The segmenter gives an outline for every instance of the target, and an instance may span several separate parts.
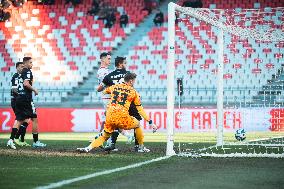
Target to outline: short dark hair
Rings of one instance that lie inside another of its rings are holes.
[[[122,63],[123,63],[124,60],[126,60],[126,57],[119,57],[119,56],[115,58],[115,67],[117,67]]]
[[[32,59],[31,57],[25,57],[23,58],[23,62],[24,62],[28,61]]]
[[[129,82],[131,80],[136,79],[137,75],[135,73],[129,72],[125,75],[124,80],[125,82]]]
[[[18,62],[16,63],[16,67],[17,69],[19,65],[23,64],[23,62]]]
[[[109,52],[104,52],[100,54],[100,58],[101,60],[104,56],[105,57],[109,55],[111,55],[111,53]]]

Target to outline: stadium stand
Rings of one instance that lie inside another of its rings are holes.
[[[138,0],[129,1],[123,0],[109,0],[105,1],[117,9],[116,19],[124,11],[130,16],[128,27],[121,29],[118,21],[111,29],[105,28],[103,21],[96,16],[86,16],[92,0],[88,0],[74,8],[66,5],[61,1],[56,1],[55,5],[38,5],[29,1],[21,8],[11,9],[12,15],[10,21],[0,24],[0,66],[1,70],[0,77],[0,85],[3,90],[9,91],[10,86],[7,85],[13,72],[14,63],[25,55],[29,55],[35,58],[34,73],[37,79],[35,83],[42,92],[36,100],[44,103],[61,102],[62,98],[68,97],[68,92],[79,85],[97,65],[98,57],[101,51],[111,51],[116,49],[119,45],[143,19],[147,13],[136,9],[143,9],[143,2]],[[283,65],[283,50],[283,43],[279,43],[273,48],[269,48],[265,45],[245,40],[235,39],[236,44],[228,44],[225,50],[225,71],[224,78],[227,87],[237,87],[234,91],[225,94],[225,100],[232,102],[236,96],[249,97],[247,101],[252,101],[261,96],[262,91],[250,90],[263,87],[263,90],[274,88],[266,80],[271,80],[276,83],[275,78],[279,79],[278,85],[283,84]],[[186,22],[179,22],[176,27],[181,31],[177,33],[178,37],[176,53],[178,58],[176,65],[177,73],[188,76],[183,78],[186,86],[190,86],[191,90],[183,97],[185,102],[212,102],[216,102],[216,88],[212,87],[216,79],[216,67],[217,55],[215,51],[216,47],[217,31],[207,32],[211,27],[205,24],[199,23],[193,19]],[[167,22],[160,27],[155,27],[140,40],[137,45],[132,48],[127,55],[130,69],[138,74],[137,87],[144,98],[144,102],[165,103],[166,95],[166,89],[167,33]],[[283,2],[279,0],[267,1],[261,0],[256,3],[252,0],[246,1],[215,1],[203,0],[203,8],[258,8],[283,6]],[[98,96],[97,92],[91,92],[84,98],[84,102],[98,102]],[[9,92],[3,92],[0,102],[10,102]],[[283,102],[280,93],[275,91],[274,96],[270,101]],[[276,24],[282,18],[275,14],[268,18]],[[272,75],[280,69],[279,75]],[[229,40],[230,36],[225,36],[225,40]],[[185,28],[191,32],[184,33]],[[243,78],[244,73],[248,78]],[[179,1],[180,5],[184,1]],[[261,48],[253,48],[257,46]]]
[[[0,50],[1,64],[1,85],[6,91],[10,88],[9,84],[10,78],[13,73],[15,63],[24,56],[30,56],[35,59],[33,71],[36,79],[35,84],[42,92],[36,101],[49,103],[54,102],[60,102],[62,97],[66,96],[68,91],[79,84],[97,64],[98,57],[101,51],[112,51],[135,27],[146,15],[145,11],[139,12],[134,10],[130,7],[138,7],[143,8],[143,4],[138,0],[131,1],[131,3],[124,1],[104,1],[116,8],[118,18],[124,10],[130,17],[130,22],[126,28],[120,28],[119,23],[115,24],[111,29],[105,28],[103,21],[96,16],[85,16],[91,4],[91,0],[74,7],[70,7],[69,5],[65,5],[63,1],[48,6],[35,4],[29,1],[23,5],[23,7],[17,9],[11,8],[12,16],[10,20],[4,23],[0,23],[1,30],[0,35],[0,40],[1,46]],[[2,96],[2,101],[10,102],[9,91]]]

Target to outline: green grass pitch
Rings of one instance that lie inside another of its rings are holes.
[[[83,147],[87,145],[89,139],[95,134],[91,133],[40,133],[40,139],[49,146],[43,149],[34,149],[30,147],[22,148],[18,147],[17,150],[7,149],[6,144],[9,134],[0,134],[0,188],[34,188],[38,186],[45,186],[52,183],[93,173],[125,166],[157,158],[165,155],[166,147],[166,138],[164,134],[145,134],[145,145],[151,149],[150,153],[142,154],[133,152],[133,144],[129,145],[125,144],[125,138],[120,136],[118,144],[119,152],[106,153],[98,149],[89,154],[80,154],[74,151],[78,147]],[[62,188],[131,188],[140,189],[151,188],[155,189],[190,188],[194,189],[207,188],[249,188],[266,189],[283,188],[284,184],[284,159],[262,158],[197,158],[177,157],[175,156],[168,159],[127,170],[97,177],[63,186]],[[177,146],[184,146],[193,149],[197,149],[213,145],[215,141],[214,135],[191,135],[182,134],[177,135]],[[27,134],[27,141],[31,144],[31,134]],[[179,145],[178,142],[184,142]]]

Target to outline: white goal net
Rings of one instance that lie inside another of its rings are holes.
[[[242,156],[247,157],[284,157],[284,49],[284,8],[246,9],[236,9],[226,10],[185,8],[170,2],[168,16],[168,91],[167,95],[168,126],[167,155],[177,154],[187,156],[207,156],[230,157]],[[191,143],[197,141],[201,143],[198,149],[193,149]],[[179,87],[182,91],[182,95],[178,95]]]

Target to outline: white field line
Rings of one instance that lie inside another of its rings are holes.
[[[280,147],[284,146],[283,141],[284,136],[282,136],[278,137],[264,138],[252,140],[246,142],[242,142],[238,143],[239,142],[233,142],[225,143],[225,145],[229,145],[244,146],[259,146],[276,147]],[[260,142],[264,141],[263,142],[271,140],[275,140],[276,139],[282,139],[282,143],[271,144],[267,143],[253,143],[256,142]]]
[[[232,158],[230,157],[237,158],[243,158],[241,157],[248,158],[284,158],[284,154],[273,154],[275,153],[271,154],[266,153],[260,154],[256,154],[250,153],[246,154],[242,153],[224,154],[214,154],[216,153],[210,154],[206,154],[207,153],[203,154],[199,154],[203,157],[217,157]]]
[[[252,140],[248,141],[251,142],[256,142],[269,140],[280,139],[282,138],[283,140],[284,136],[279,136],[281,137],[277,136],[279,137],[264,138]]]
[[[37,189],[50,189],[64,186],[65,185],[80,181],[92,178],[99,176],[113,173],[126,170],[129,169],[139,167],[143,165],[144,165],[170,158],[172,156],[164,156],[162,157],[161,157],[143,162],[137,163],[130,165],[105,171],[97,172],[83,176],[77,177],[72,179],[64,180],[54,183],[52,183],[46,186],[41,186],[34,188]]]
[[[284,147],[284,144],[272,144],[258,143],[260,144],[254,143],[256,144],[252,143],[227,143],[223,146],[257,146],[272,147]]]
[[[284,158],[284,154],[266,154],[268,153],[260,154],[255,154],[251,153],[247,154],[241,153],[223,154],[219,154],[213,153],[212,154],[206,153],[196,154],[182,153],[184,154],[180,154],[180,156],[187,157],[197,157],[195,158],[204,157],[209,157],[226,158]]]

